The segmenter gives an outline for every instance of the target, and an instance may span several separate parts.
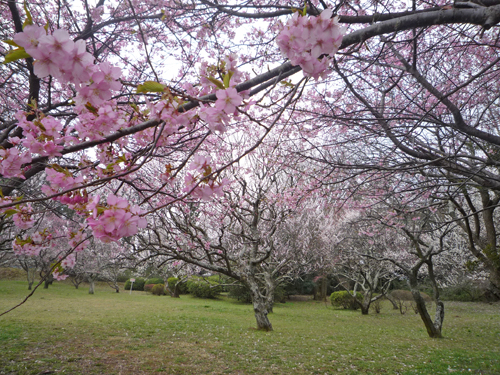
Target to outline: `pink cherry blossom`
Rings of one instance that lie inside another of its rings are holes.
[[[215,106],[218,110],[223,111],[228,114],[232,114],[236,111],[236,107],[238,107],[242,102],[242,97],[240,96],[235,88],[230,87],[224,90],[220,90],[216,92],[217,100]]]
[[[13,39],[19,46],[24,47],[25,51],[33,57],[37,59],[41,57],[41,53],[38,47],[41,37],[46,36],[46,32],[44,28],[39,26],[33,25],[26,25],[22,32],[15,34]]]

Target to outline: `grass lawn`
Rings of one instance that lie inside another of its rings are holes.
[[[181,295],[180,299],[154,296],[141,292],[115,294],[107,285],[98,285],[94,295],[89,295],[85,284],[77,290],[69,284],[57,282],[47,290],[40,289],[21,307],[0,318],[0,374],[290,374],[500,374],[500,304],[447,303],[443,339],[429,339],[420,318],[410,311],[403,315],[384,304],[381,314],[362,315],[358,312],[336,310],[325,304],[312,301],[277,304],[270,318],[275,332],[256,331],[252,307],[225,299],[203,300]],[[27,283],[23,281],[0,280],[0,312],[17,304],[27,293]]]

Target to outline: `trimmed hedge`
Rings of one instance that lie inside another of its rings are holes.
[[[357,292],[355,297],[351,294],[354,292],[343,291],[340,291],[331,293],[330,299],[332,306],[337,308],[341,307],[345,309],[355,310],[359,307],[355,299],[362,300],[363,297],[361,293]]]
[[[158,284],[146,284],[144,287],[144,291],[147,292],[152,292],[153,287]]]
[[[133,283],[132,290],[142,291],[144,290],[145,280],[144,278],[135,278],[135,282]],[[125,284],[124,290],[130,290],[131,284],[130,279],[128,279]]]
[[[229,291],[228,297],[236,299],[241,302],[250,303],[252,302],[250,291],[247,286],[241,285],[237,285],[228,287]],[[284,287],[279,286],[274,289],[274,302],[285,303],[287,298],[287,293]]]
[[[164,280],[160,278],[151,278],[146,280],[146,284],[165,284]]]
[[[228,287],[229,292],[228,297],[235,299],[238,301],[247,303],[251,303],[252,300],[251,297],[250,291],[246,286],[242,285],[236,285]]]
[[[157,296],[165,295],[165,288],[164,284],[154,284],[154,285],[151,291],[153,295],[159,295]]]
[[[213,299],[220,295],[222,288],[219,284],[219,276],[212,276],[207,278],[197,277],[192,277],[188,280],[187,284],[187,288],[190,294],[196,297],[201,298],[208,298]]]
[[[179,278],[175,277],[170,277],[169,279],[168,277],[167,284],[168,286],[171,291],[174,291],[175,287],[175,285],[179,282]],[[188,292],[187,282],[183,281],[185,282],[182,282],[177,286],[179,294],[187,294]]]

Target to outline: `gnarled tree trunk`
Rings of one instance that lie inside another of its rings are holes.
[[[442,327],[444,319],[444,304],[439,299],[439,295],[435,296],[436,308],[436,312],[435,319],[433,322],[427,309],[425,301],[421,295],[418,289],[418,283],[417,278],[415,274],[409,276],[409,284],[411,292],[416,304],[417,310],[426,328],[429,337],[434,338],[442,338]],[[430,276],[431,280],[435,284],[434,276]],[[432,267],[430,267],[429,274],[431,275],[431,271]]]
[[[258,330],[271,331],[273,330],[272,325],[269,320],[267,316],[269,312],[268,309],[268,302],[264,296],[260,292],[258,284],[255,279],[252,277],[246,279],[246,283],[249,288],[252,299],[252,302]]]

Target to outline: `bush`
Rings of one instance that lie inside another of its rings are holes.
[[[407,290],[393,290],[390,294],[393,299],[404,301],[414,301],[411,291]],[[420,294],[426,303],[432,303],[432,298],[427,294],[423,292],[420,292]]]
[[[315,289],[316,285],[312,278],[315,276],[309,275],[302,278],[297,278],[283,286],[286,291],[287,295],[312,295],[315,293]]]
[[[341,307],[345,309],[355,310],[359,307],[355,299],[362,300],[363,297],[361,293],[357,292],[356,294],[356,298],[351,294],[354,292],[343,291],[339,291],[331,293],[330,299],[332,306],[337,308]]]
[[[275,302],[284,303],[286,302],[287,296],[286,290],[281,286],[277,286],[274,292],[274,300]]]
[[[250,291],[246,286],[242,285],[236,285],[228,287],[229,291],[228,297],[235,299],[236,299],[241,302],[247,303],[251,303],[252,301]]]
[[[440,294],[442,299],[451,301],[470,302],[475,302],[479,301],[483,299],[484,292],[479,286],[468,283],[462,283],[457,285],[443,289]]]
[[[167,284],[170,290],[173,292],[176,284],[179,282],[179,278],[175,277],[171,277],[167,279]],[[187,282],[184,281],[177,285],[179,294],[187,294],[188,292]]]
[[[371,303],[370,308],[377,314],[379,314],[381,311],[381,299],[379,299]]]
[[[144,290],[145,280],[144,278],[135,278],[135,282],[133,283],[132,290],[142,291]],[[124,289],[126,290],[130,290],[131,284],[130,279],[128,279],[125,284]]]
[[[146,284],[144,287],[144,291],[147,292],[152,292],[153,287],[157,284]]]
[[[159,295],[157,296],[165,295],[165,288],[164,284],[154,284],[154,285],[151,291],[153,295]]]
[[[145,283],[146,284],[163,284],[165,283],[163,279],[159,278],[150,278],[152,279],[147,279]]]
[[[229,287],[229,292],[228,297],[237,299],[238,301],[247,303],[251,303],[252,299],[251,294],[249,288],[243,285],[235,285]],[[284,287],[279,286],[275,288],[274,295],[274,302],[285,303],[288,295]]]
[[[190,294],[196,297],[201,298],[216,298],[220,294],[222,289],[219,285],[218,278],[216,275],[215,279],[213,276],[208,278],[195,277],[191,277],[187,283],[187,288]]]

